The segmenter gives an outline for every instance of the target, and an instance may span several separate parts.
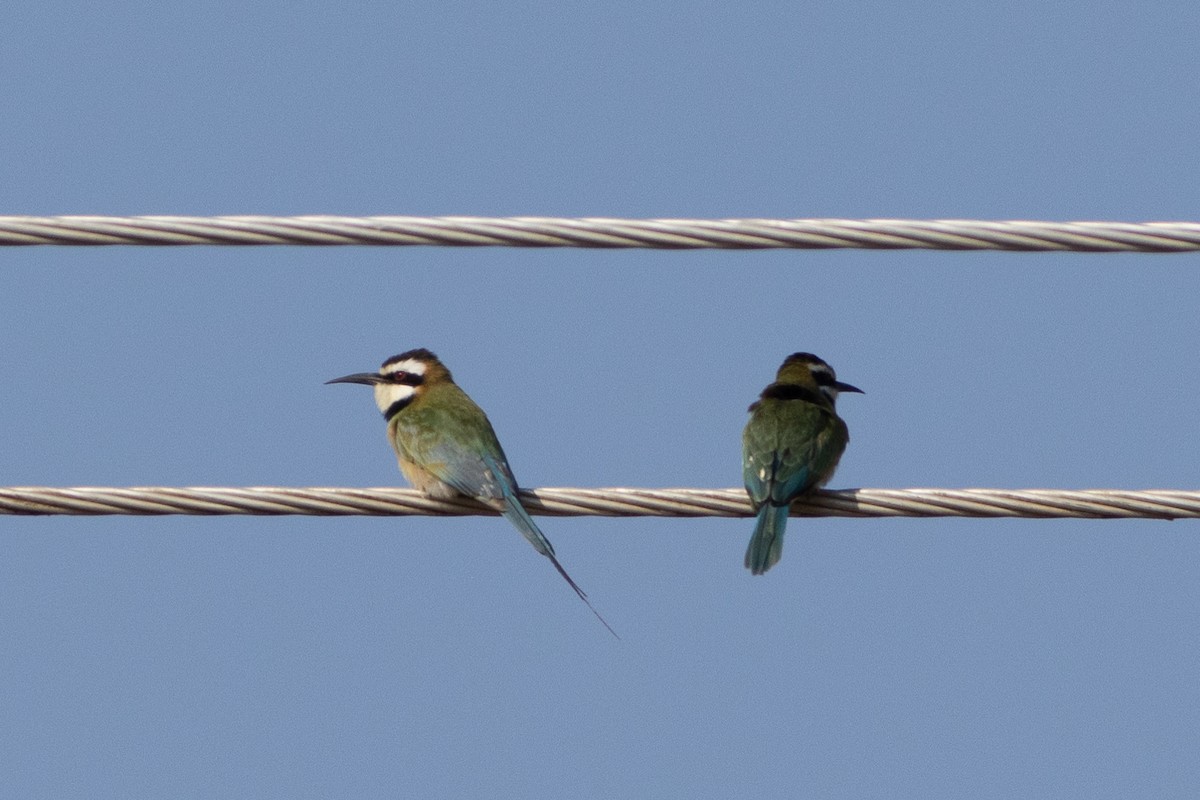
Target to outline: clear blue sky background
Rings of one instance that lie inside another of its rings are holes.
[[[741,568],[749,520],[551,519],[544,524],[564,563],[624,638],[616,643],[518,534],[497,518],[115,518],[0,519],[0,760],[9,797],[817,798],[1194,797],[1200,790],[1200,528],[1192,522],[793,519],[783,563],[760,579]],[[1200,115],[1195,2],[705,3],[28,3],[7,10],[0,34],[0,214],[406,214],[978,218],[1168,220],[1200,218]],[[322,383],[418,345],[436,350],[490,416],[525,486],[738,486],[744,410],[788,352],[813,350],[868,393],[840,403],[853,438],[832,487],[1197,488],[1198,256],[873,252],[684,252],[415,248],[44,248],[0,252],[0,483],[12,485],[402,485],[368,391]]]

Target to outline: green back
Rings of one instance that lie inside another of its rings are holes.
[[[777,505],[787,504],[801,494],[824,483],[831,477],[849,439],[847,428],[830,405],[819,404],[802,399],[780,399],[764,398],[755,404],[743,434],[743,472],[745,485],[755,508],[768,501]]]

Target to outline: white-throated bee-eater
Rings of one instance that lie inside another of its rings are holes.
[[[784,359],[775,379],[749,408],[750,418],[743,432],[743,477],[757,520],[745,557],[745,566],[755,575],[763,574],[780,560],[791,501],[826,483],[832,476],[849,439],[847,426],[836,414],[835,402],[839,392],[862,392],[858,388],[838,381],[834,370],[823,360],[809,353],[795,353]]]
[[[516,481],[486,414],[454,381],[451,374],[433,352],[422,348],[407,351],[386,360],[377,373],[358,373],[331,380],[326,383],[353,383],[373,386],[376,404],[387,422],[388,437],[398,457],[399,468],[413,487],[433,498],[448,498],[461,495],[472,497],[496,509],[518,529],[537,551],[548,558],[566,581],[610,632],[617,635],[591,604],[586,595],[560,564],[550,543],[520,502]]]

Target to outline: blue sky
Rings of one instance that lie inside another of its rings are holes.
[[[921,797],[1192,797],[1198,789],[1200,539],[1192,522],[793,519],[783,563],[759,579],[741,568],[749,520],[546,519],[544,527],[565,565],[624,639],[616,643],[515,531],[496,518],[113,518],[0,519],[0,744],[9,789],[19,797]],[[1196,488],[1197,256],[910,252],[685,252],[414,248],[48,248],[6,249],[0,305],[0,483],[8,485],[402,485],[368,391],[322,383],[420,345],[435,350],[491,417],[520,482],[533,486],[738,486],[744,410],[790,351],[815,351],[867,394],[841,398],[852,439],[832,487]],[[1200,179],[1195,4],[675,3],[199,4],[47,2],[11,10],[0,34],[0,72],[9,91],[0,124],[0,214],[406,214],[1196,220]]]

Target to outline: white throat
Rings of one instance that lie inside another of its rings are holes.
[[[397,402],[407,400],[413,397],[416,392],[415,387],[401,384],[375,384],[374,389],[375,400],[380,412],[384,413]]]

